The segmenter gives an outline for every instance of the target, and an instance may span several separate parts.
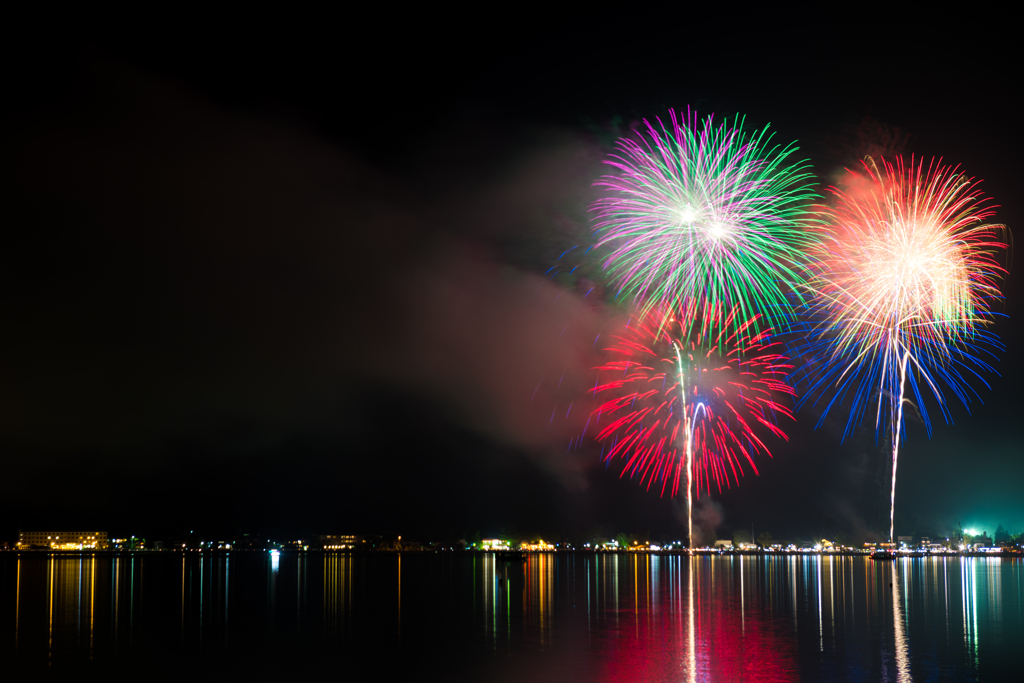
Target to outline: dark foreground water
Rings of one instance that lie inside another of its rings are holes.
[[[502,563],[492,555],[283,553],[276,560],[267,553],[63,555],[0,553],[0,676],[150,680],[289,680],[303,674],[326,674],[344,680],[640,681],[911,681],[1024,680],[1024,562],[982,558],[908,559],[886,563],[848,557],[707,557],[579,554],[531,555],[525,563]]]

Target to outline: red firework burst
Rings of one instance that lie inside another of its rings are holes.
[[[756,473],[755,455],[771,453],[759,434],[787,438],[776,422],[779,414],[793,420],[791,409],[779,401],[796,394],[783,380],[792,367],[781,346],[755,317],[738,322],[738,307],[726,311],[720,306],[698,306],[690,302],[681,307],[656,309],[641,318],[630,318],[612,346],[606,349],[609,360],[597,369],[600,375],[591,393],[600,398],[608,397],[591,415],[597,419],[598,440],[607,444],[601,455],[608,462],[620,456],[625,462],[621,476],[638,477],[649,488],[658,481],[662,496],[671,481],[671,496],[679,493],[681,476],[686,473],[688,447],[698,496],[702,488],[709,494],[713,480],[720,491],[743,474],[745,463]]]

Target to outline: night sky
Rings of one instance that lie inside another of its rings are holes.
[[[751,14],[741,10],[585,9],[572,16],[546,16],[508,5],[481,13],[402,15],[394,8],[327,17],[139,17],[137,30],[121,31],[99,19],[53,27],[29,21],[4,47],[1,208],[6,237],[0,250],[0,535],[33,528],[98,528],[160,537],[198,528],[209,534],[374,533],[424,539],[467,535],[633,533],[683,537],[686,507],[606,471],[592,442],[566,450],[580,426],[567,406],[592,379],[595,334],[607,326],[615,306],[543,275],[564,250],[587,239],[592,183],[615,136],[640,120],[685,107],[773,127],[778,142],[797,141],[824,186],[865,153],[906,152],[960,163],[1000,205],[996,218],[1018,233],[1024,225],[1019,53],[997,22],[979,17],[868,17],[849,4],[833,14]],[[956,405],[954,426],[937,425],[931,440],[911,417],[897,493],[896,533],[942,533],[957,525],[1024,531],[1020,277],[1012,263],[998,333],[1008,348],[973,414]],[[699,507],[699,518],[723,538],[742,527],[794,537],[887,532],[888,453],[868,425],[840,446],[840,416],[813,430],[818,414],[808,409],[754,475]]]

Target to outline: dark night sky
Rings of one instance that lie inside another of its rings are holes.
[[[680,506],[605,471],[592,447],[565,452],[578,425],[561,412],[590,375],[592,339],[608,320],[608,311],[542,276],[560,253],[587,234],[586,209],[612,129],[686,105],[771,125],[782,143],[797,139],[823,182],[867,151],[896,148],[961,163],[1001,205],[996,219],[1018,231],[1023,224],[1018,56],[1000,29],[964,15],[942,20],[837,14],[805,15],[657,11],[608,13],[592,8],[571,16],[374,15],[365,11],[336,17],[138,17],[137,31],[118,31],[100,19],[53,28],[30,21],[5,47],[2,207],[6,238],[0,251],[0,458],[0,534],[11,538],[20,527],[87,527],[162,535],[197,527],[216,533],[368,532],[423,537],[509,530],[531,533],[642,532],[678,536]],[[1020,339],[1020,274],[1011,270],[1000,334],[1008,349],[973,415],[957,407],[955,426],[939,425],[930,441],[917,423],[901,456],[896,530],[940,532],[956,522],[1024,531]],[[816,432],[809,412],[790,428],[791,442],[701,513],[723,533],[752,523],[779,536],[875,531],[883,526],[888,456],[867,430],[840,446],[835,420]]]

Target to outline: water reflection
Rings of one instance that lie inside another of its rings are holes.
[[[977,648],[977,592],[976,585],[977,571],[976,573],[977,563],[965,558],[961,560],[961,587],[963,618],[963,627],[964,641],[967,651],[968,658],[976,664]]]
[[[398,553],[397,560],[397,572],[398,576],[397,585],[398,607],[398,632],[401,633],[401,563],[402,557],[401,553]]]
[[[926,558],[881,563],[852,557],[664,556],[640,554],[531,554],[523,561],[504,561],[493,555],[282,553],[278,556],[245,553],[82,555],[11,554],[2,556],[1,651],[20,665],[44,668],[70,662],[115,662],[156,643],[171,661],[188,653],[218,653],[233,642],[270,648],[282,638],[320,639],[326,653],[355,643],[380,655],[451,648],[500,661],[528,662],[530,653],[552,657],[580,656],[569,664],[581,679],[613,681],[654,680],[835,680],[839,671],[856,671],[862,680],[964,679],[990,676],[1017,656],[1012,644],[1024,637],[1024,573],[1021,562],[991,558]]]
[[[691,555],[688,559],[689,564],[688,579],[688,584],[687,609],[688,615],[687,638],[688,642],[687,657],[687,679],[688,683],[696,680],[696,642],[694,578],[697,572],[694,564],[698,560]]]
[[[894,575],[890,584],[892,588],[894,636],[894,641],[898,675],[896,680],[902,683],[911,681],[908,653],[908,645],[904,630],[904,613],[905,607],[902,603],[900,592],[900,583],[901,579],[899,575]],[[909,561],[909,558],[901,560],[901,564]]]

